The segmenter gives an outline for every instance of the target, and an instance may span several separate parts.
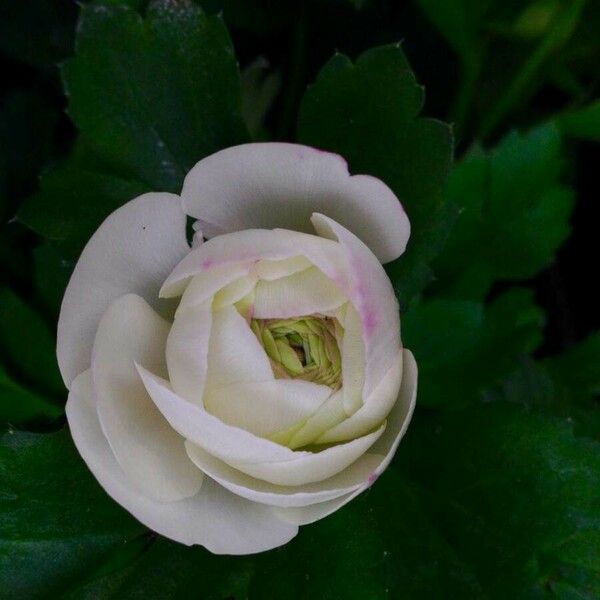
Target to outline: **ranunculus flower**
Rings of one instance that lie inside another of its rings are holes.
[[[345,161],[336,155],[293,144],[266,143],[232,147],[201,160],[187,175],[181,196],[151,192],[129,202],[106,219],[84,249],[66,290],[59,319],[57,353],[61,372],[70,391],[66,413],[75,444],[94,475],[109,494],[150,529],[185,544],[201,544],[215,553],[248,554],[280,546],[295,536],[299,526],[326,517],[369,487],[388,465],[411,418],[416,392],[416,365],[410,352],[401,347],[398,301],[381,264],[402,254],[409,235],[409,222],[397,198],[381,180],[365,175],[350,176]],[[186,240],[186,214],[197,220],[191,249]]]

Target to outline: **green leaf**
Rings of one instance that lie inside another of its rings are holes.
[[[354,65],[346,56],[336,55],[323,68],[314,85],[308,88],[299,111],[298,141],[338,153],[347,159],[352,173],[365,173],[379,177],[391,187],[403,204],[411,221],[412,236],[407,253],[387,268],[404,306],[428,281],[428,264],[441,246],[452,225],[453,209],[443,198],[442,193],[452,160],[452,134],[449,126],[437,120],[419,117],[424,97],[423,88],[419,86],[399,45],[390,45],[372,49],[361,55]]]
[[[40,423],[45,424],[49,421],[55,421],[62,413],[62,409],[46,398],[30,390],[13,380],[0,363],[0,428],[7,424],[16,425],[36,425]]]
[[[262,600],[286,598],[307,600],[317,598],[321,600],[356,599],[447,597],[477,597],[478,586],[466,565],[459,560],[424,512],[418,491],[393,469],[389,469],[368,492],[331,516],[319,522],[300,529],[300,534],[285,547],[258,557],[256,571],[251,584],[249,598]]]
[[[505,137],[496,148],[488,152],[475,148],[453,171],[446,193],[449,202],[459,205],[462,211],[452,235],[434,267],[441,280],[439,286],[445,295],[462,298],[477,299],[483,298],[495,280],[517,280],[530,278],[552,262],[556,251],[569,234],[569,219],[574,201],[572,190],[561,185],[562,159],[559,131],[552,125],[544,125],[524,135],[514,132]]]
[[[517,403],[542,412],[571,420],[574,424],[574,433],[600,440],[600,406],[597,401],[600,390],[600,376],[598,368],[600,361],[600,333],[595,333],[562,353],[541,360],[525,359],[517,370],[503,382],[500,388],[489,393],[488,399]]]
[[[150,191],[148,187],[135,179],[122,177],[108,170],[86,149],[79,145],[72,156],[43,175],[40,184],[40,189],[23,203],[18,214],[18,219],[41,236],[50,240],[62,242],[62,247],[67,254],[76,257],[93,233],[107,216],[126,202],[143,193]]]
[[[39,300],[48,314],[53,320],[57,320],[63,295],[74,266],[75,262],[65,258],[57,247],[48,242],[44,242],[33,249],[33,284]]]
[[[479,302],[441,299],[427,301],[411,308],[402,319],[403,343],[413,351],[419,365],[419,401],[422,405],[446,408],[457,408],[480,400],[487,389],[499,383],[519,365],[518,358],[534,351],[541,341],[542,313],[535,305],[532,292],[515,288],[499,297],[487,307]]]
[[[101,566],[101,573],[92,574],[73,587],[65,597],[70,598],[108,599],[133,598],[190,598],[190,590],[194,590],[193,595],[204,600],[221,600],[225,598],[246,598],[248,583],[253,571],[251,558],[243,557],[219,556],[213,555],[201,547],[187,547],[159,537],[149,545],[147,539],[141,538],[131,550],[134,554],[129,557],[119,550],[108,560],[109,564]],[[116,560],[122,563],[118,568],[110,568],[110,564]]]
[[[69,113],[91,149],[126,176],[133,176],[152,190],[179,192],[184,176],[197,161],[219,149],[245,141],[247,136],[241,117],[240,78],[230,39],[220,17],[207,17],[191,0],[156,0],[150,3],[145,20],[129,7],[95,3],[82,5],[76,42],[76,55],[64,65],[63,74],[69,102]]]
[[[47,326],[38,313],[28,306],[13,292],[9,288],[0,289],[0,351],[5,359],[9,361],[15,372],[19,374],[21,378],[39,389],[53,395],[63,395],[64,387],[59,373],[55,355],[55,348],[54,337]]]
[[[490,4],[490,0],[416,0],[416,2],[458,55],[464,63],[470,63],[479,51],[481,36],[481,29],[483,17]]]
[[[26,598],[57,597],[74,581],[90,570],[110,553],[130,539],[144,532],[144,528],[108,497],[89,472],[74,447],[68,432],[64,430],[54,434],[31,434],[9,431],[0,438],[0,589],[9,592],[11,596]]]
[[[568,111],[558,116],[556,120],[558,126],[563,134],[578,138],[600,141],[600,99],[582,108],[576,110]]]
[[[545,598],[550,590],[568,587],[575,589],[579,597],[592,598],[600,583],[600,555],[598,551],[600,519],[600,445],[588,439],[575,437],[568,422],[549,419],[513,405],[495,403],[455,413],[450,412],[425,415],[414,423],[407,462],[413,475],[428,491],[428,504],[433,520],[458,556],[470,565],[488,598]]]

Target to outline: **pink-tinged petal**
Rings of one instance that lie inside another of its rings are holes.
[[[389,370],[395,360],[401,347],[400,332],[399,306],[392,285],[383,268],[375,256],[363,242],[352,233],[330,218],[316,213],[311,219],[318,234],[326,238],[337,240],[344,249],[348,267],[347,275],[349,282],[345,288],[343,283],[341,288],[357,310],[362,324],[362,335],[365,346],[366,365],[363,398],[367,398]]]
[[[363,486],[369,475],[381,462],[383,457],[372,454],[365,454],[349,467],[337,475],[319,482],[299,487],[277,486],[258,479],[253,478],[233,468],[206,452],[196,445],[187,442],[186,447],[191,458],[202,471],[230,491],[249,500],[273,506],[288,507],[302,507],[325,502],[350,493]]]
[[[165,278],[189,251],[185,233],[186,218],[177,196],[164,193],[149,193],[136,198],[114,212],[105,220],[84,248],[67,287],[62,303],[57,332],[57,354],[60,370],[67,388],[76,375],[89,368],[93,341],[100,319],[112,301],[127,293],[135,293],[147,300],[156,309],[160,309],[157,293]]]
[[[172,428],[156,408],[147,393],[135,366],[136,361],[162,374],[166,371],[164,355],[167,336],[171,324],[162,319],[140,296],[126,295],[113,302],[101,320],[94,343],[92,355],[92,371],[94,387],[97,395],[97,409],[102,428],[117,461],[125,474],[141,493],[158,501],[169,502],[195,495],[201,486],[201,475],[188,458],[183,445],[184,440]]]
[[[198,495],[175,502],[157,502],[142,495],[130,484],[115,459],[101,429],[95,408],[95,401],[90,372],[86,371],[74,380],[66,408],[67,418],[76,447],[91,471],[108,494],[147,527],[168,538],[187,545],[199,544],[216,554],[244,555],[265,551],[285,544],[297,534],[298,527],[279,518],[272,508],[245,499],[228,491],[210,479],[205,477]]]
[[[404,364],[401,389],[397,401],[388,417],[388,425],[385,432],[371,448],[370,452],[377,456],[378,464],[373,468],[360,487],[348,494],[324,502],[303,507],[283,507],[277,509],[277,513],[284,519],[295,525],[306,525],[319,520],[333,513],[374,484],[390,463],[410,423],[415,405],[417,386],[417,368],[411,352],[404,350]]]
[[[225,149],[202,160],[187,174],[182,191],[183,206],[188,214],[203,220],[203,231],[209,236],[256,227],[269,228],[279,227],[306,232],[310,231],[309,218],[314,211],[327,214],[353,232],[368,246],[382,262],[389,262],[402,254],[410,234],[410,224],[400,203],[392,191],[379,179],[364,175],[350,175],[345,160],[338,155],[305,146],[286,143],[252,143]]]
[[[319,269],[328,277],[337,283],[344,282],[346,263],[343,249],[335,242],[312,235],[285,230],[249,229],[212,238],[197,248],[192,250],[172,271],[160,291],[162,297],[173,297],[182,295],[193,276],[207,272],[207,282],[214,272],[218,277],[222,276],[222,270],[230,268],[238,275],[244,274],[259,261],[281,261],[302,256]]]

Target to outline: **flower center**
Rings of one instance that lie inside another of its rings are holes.
[[[318,315],[308,316],[282,320],[270,319],[251,319],[252,329],[270,359],[276,378],[297,378],[329,386],[333,389],[338,389],[341,385],[341,359],[339,347],[343,334],[343,329],[337,319]]]

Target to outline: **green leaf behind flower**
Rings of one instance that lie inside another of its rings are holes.
[[[392,188],[402,203],[411,221],[412,232],[408,250],[398,261],[388,266],[390,276],[404,305],[429,281],[428,263],[436,255],[452,226],[454,211],[441,195],[452,163],[452,134],[449,126],[439,121],[419,116],[424,100],[423,88],[418,84],[400,45],[376,47],[364,53],[353,63],[343,55],[337,54],[323,67],[314,85],[308,88],[300,110],[298,130],[298,141],[338,153],[347,159],[351,173],[365,173],[379,177]]]
[[[563,167],[560,132],[551,124],[542,126],[525,134],[511,133],[494,149],[486,152],[478,148],[473,149],[453,171],[446,193],[449,201],[461,207],[461,214],[447,244],[433,267],[439,277],[438,292],[460,298],[482,299],[496,280],[517,280],[530,278],[552,262],[556,251],[570,231],[569,221],[574,201],[573,191],[560,183]]]

